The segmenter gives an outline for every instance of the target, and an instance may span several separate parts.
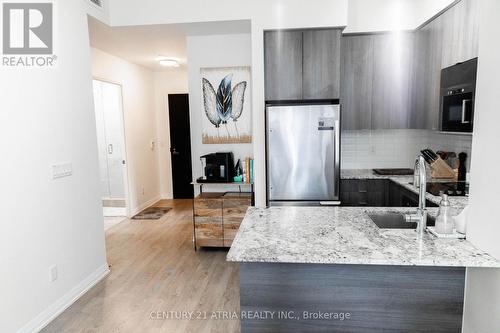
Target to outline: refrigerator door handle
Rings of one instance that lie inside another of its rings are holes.
[[[338,183],[340,182],[335,180],[340,179],[340,121],[336,119],[335,124],[334,131],[334,161],[335,159],[334,166],[334,196],[339,199],[340,184]]]
[[[341,205],[341,202],[339,201],[321,201],[319,202],[320,206],[337,206]]]

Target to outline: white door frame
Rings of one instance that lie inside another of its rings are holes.
[[[99,81],[104,83],[111,84],[119,86],[120,90],[120,107],[121,111],[120,113],[120,117],[122,132],[122,138],[124,150],[125,153],[123,157],[125,163],[122,167],[124,184],[126,212],[126,217],[129,218],[131,217],[130,196],[129,182],[128,161],[128,152],[126,138],[125,121],[123,97],[123,85],[120,83],[94,76],[91,78],[96,81]]]

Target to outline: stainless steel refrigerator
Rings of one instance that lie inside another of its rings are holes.
[[[339,204],[340,162],[340,106],[337,99],[320,104],[315,102],[273,103],[266,106],[267,199],[270,206],[285,205],[332,205]]]

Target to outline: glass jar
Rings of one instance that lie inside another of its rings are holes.
[[[450,210],[451,210],[451,206],[447,194],[442,194],[442,199],[440,203],[438,215],[436,219],[435,229],[437,233],[442,234],[449,234],[453,233],[454,226],[454,222],[452,218]]]

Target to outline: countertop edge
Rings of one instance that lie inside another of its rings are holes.
[[[229,255],[225,258],[227,262],[236,263],[257,263],[280,264],[294,264],[305,265],[309,264],[314,265],[345,265],[368,266],[394,266],[417,267],[454,267],[473,268],[500,269],[500,263],[497,265],[465,265],[458,263],[446,263],[448,264],[441,263],[437,264],[433,263],[420,263],[418,264],[406,262],[395,263],[381,262],[373,262],[369,263],[365,262],[334,262],[320,261],[322,262],[314,261],[282,261],[278,260],[274,261],[266,260],[239,260],[235,258],[230,258]]]

